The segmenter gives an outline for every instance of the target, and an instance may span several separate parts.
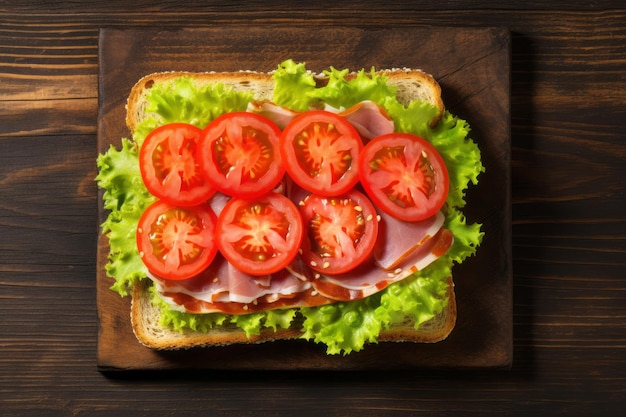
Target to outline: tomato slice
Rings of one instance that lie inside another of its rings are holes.
[[[224,257],[236,268],[243,272],[253,275],[262,275],[271,274],[285,268],[297,255],[302,240],[303,232],[302,223],[298,209],[292,201],[280,194],[272,192],[255,199],[232,198],[226,205],[220,214],[217,225],[217,244]]]
[[[150,272],[160,277],[173,280],[181,280],[190,278],[198,274],[210,265],[218,251],[215,242],[215,230],[217,219],[215,215],[208,205],[189,206],[185,207],[175,206],[161,200],[157,200],[144,211],[139,221],[136,236],[138,249],[142,260]]]
[[[449,188],[449,180],[447,168],[440,154],[428,141],[416,135],[401,133],[393,133],[376,137],[365,146],[361,154],[359,164],[359,174],[363,187],[376,206],[395,218],[405,221],[419,221],[431,216],[441,209],[447,197]]]
[[[302,257],[316,271],[331,275],[347,272],[361,265],[372,253],[378,234],[378,223],[377,214],[374,207],[367,197],[359,191],[353,190],[341,196],[328,197],[311,194],[302,203],[300,209],[306,233],[302,245]]]
[[[286,165],[286,169],[291,178],[299,185],[306,190],[320,195],[331,196],[341,195],[354,187],[358,181],[358,156],[363,146],[361,138],[357,130],[344,118],[328,111],[317,110],[303,113],[297,117],[285,127],[281,140],[281,148]]]
[[[247,112],[231,112],[223,115],[215,119],[204,129],[200,145],[201,151],[199,162],[206,179],[216,188],[226,194],[237,197],[254,198],[262,195],[270,191],[278,185],[285,173],[285,169],[279,147],[280,129],[269,119],[263,116]]]
[[[184,206],[194,206],[207,200],[215,193],[215,189],[205,180],[196,161],[197,147],[202,130],[192,125],[183,123],[172,123],[157,128],[147,135],[142,145],[139,158],[141,175],[148,190],[156,197],[175,205]]]

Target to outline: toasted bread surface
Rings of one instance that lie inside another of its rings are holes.
[[[215,328],[206,333],[191,331],[181,332],[163,327],[160,323],[160,309],[152,304],[147,279],[135,284],[132,296],[131,319],[133,331],[140,343],[150,348],[162,350],[185,349],[195,347],[228,345],[238,343],[259,343],[280,340],[295,339],[301,337],[300,323],[295,321],[289,329],[263,329],[259,335],[246,336],[245,332],[234,325],[224,325]],[[149,90],[155,83],[161,83],[183,76],[193,77],[195,82],[200,85],[210,83],[221,83],[232,86],[235,90],[252,92],[257,100],[272,100],[274,85],[271,73],[248,72],[242,71],[223,73],[212,72],[200,73],[178,72],[164,72],[151,74],[144,77],[135,84],[128,98],[126,123],[131,132],[148,114],[146,110],[146,97]],[[378,341],[433,343],[445,339],[453,329],[456,321],[456,305],[453,280],[449,277],[447,292],[448,304],[436,317],[421,325],[416,331],[413,321],[397,324],[379,334]],[[439,109],[439,114],[431,121],[431,125],[438,123],[445,109],[441,96],[440,86],[432,76],[420,70],[402,69],[381,70],[387,78],[389,84],[396,87],[398,100],[404,104],[416,99],[429,102]],[[316,76],[317,81],[321,86],[327,80],[322,76]]]

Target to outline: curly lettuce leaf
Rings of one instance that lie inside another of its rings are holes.
[[[361,300],[350,302],[344,302],[312,308],[302,308],[301,313],[305,318],[302,338],[327,345],[327,354],[348,354],[354,351],[359,351],[363,349],[366,343],[376,343],[378,336],[383,328],[384,324],[377,315],[376,308],[379,302],[379,295],[372,296]]]
[[[234,315],[230,317],[230,322],[235,324],[245,332],[247,337],[254,335],[259,335],[263,328],[271,328],[276,331],[280,328],[285,329],[289,328],[296,315],[296,309],[283,309],[281,310],[272,310],[242,315]]]
[[[411,102],[405,106],[396,99],[389,97],[382,105],[390,116],[394,121],[395,130],[398,132],[410,133],[429,139],[432,133],[430,123],[439,113],[439,108],[427,102],[416,100]]]
[[[347,69],[339,70],[332,67],[323,73],[328,77],[328,82],[326,86],[317,89],[310,95],[321,100],[325,103],[336,108],[348,108],[360,102],[367,100],[373,101],[384,107],[389,100],[396,100],[395,96],[397,89],[387,84],[387,79],[384,75],[376,74],[373,67],[369,73],[364,70],[357,71],[355,76],[347,80],[346,76],[351,72]]]
[[[109,212],[101,227],[103,234],[108,236],[110,249],[108,262],[105,268],[107,275],[115,279],[112,289],[123,296],[127,295],[134,282],[139,279],[146,277],[147,270],[140,258],[135,242],[135,234],[139,218],[147,206],[154,201],[154,197],[148,192],[143,183],[139,169],[138,154],[136,145],[127,139],[122,139],[122,148],[118,150],[111,146],[107,152],[98,156],[97,165],[99,172],[95,179],[99,187],[103,189],[103,205]]]
[[[447,167],[450,180],[450,188],[447,202],[450,207],[461,208],[465,206],[465,192],[470,183],[474,185],[478,184],[478,178],[481,173],[486,172],[481,160],[481,152],[477,145],[469,136],[470,128],[466,121],[445,112],[441,122],[425,136],[441,154]]]
[[[137,125],[133,134],[133,139],[140,145],[148,134],[157,127],[167,123],[182,122],[188,123],[203,129],[210,121],[223,114],[235,111],[244,111],[253,97],[252,93],[237,91],[231,86],[222,83],[201,85],[197,85],[192,77],[182,76],[167,82],[156,84],[148,91],[146,99],[148,104],[145,110],[147,116]]]
[[[408,316],[414,323],[414,327],[417,331],[421,325],[432,319],[446,307],[449,301],[446,296],[448,287],[447,281],[451,274],[451,264],[444,258],[440,258],[425,271],[418,272],[391,286],[381,296],[381,302],[376,311],[378,316],[384,322],[387,327],[395,323],[402,323]]]
[[[275,86],[273,96],[274,103],[298,111],[305,111],[312,107],[315,99],[309,95],[315,90],[316,83],[313,74],[307,71],[303,63],[297,63],[292,60],[287,60],[279,64],[273,75]]]
[[[474,255],[484,236],[484,232],[481,229],[482,224],[476,223],[468,224],[466,218],[462,212],[455,208],[449,208],[445,218],[444,226],[453,233],[454,239],[452,246],[444,256],[452,262],[460,264],[467,258]]]

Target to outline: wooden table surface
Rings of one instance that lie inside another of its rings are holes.
[[[626,9],[619,1],[567,2],[457,1],[441,2],[325,1],[223,2],[213,1],[0,1],[0,416],[214,415],[218,416],[333,415],[524,416],[534,413],[575,416],[621,415],[626,409],[626,146]],[[96,248],[98,232],[96,175],[98,99],[98,34],[100,28],[172,28],[256,24],[297,25],[303,23],[325,26],[380,27],[423,25],[509,28],[512,36],[511,97],[513,299],[514,357],[511,370],[425,370],[349,372],[225,371],[103,374],[97,369]]]

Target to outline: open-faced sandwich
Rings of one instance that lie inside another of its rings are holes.
[[[301,338],[325,344],[328,355],[362,350],[366,344],[387,341],[434,342],[446,339],[457,321],[452,267],[474,253],[483,236],[479,224],[468,224],[463,213],[465,191],[484,169],[477,145],[468,137],[469,126],[444,108],[439,84],[429,75],[416,69],[362,70],[354,72],[332,68],[316,75],[300,64],[288,59],[271,72],[196,73],[172,72],[151,74],[138,81],[128,96],[126,121],[133,139],[124,138],[120,149],[113,147],[99,157],[97,183],[103,190],[103,203],[108,215],[101,228],[111,247],[105,273],[114,279],[111,290],[132,297],[131,319],[134,333],[142,344],[159,350]]]

